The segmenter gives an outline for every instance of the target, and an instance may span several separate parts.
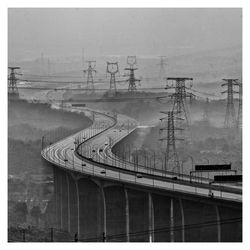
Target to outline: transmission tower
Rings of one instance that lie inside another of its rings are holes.
[[[138,68],[133,67],[136,65],[136,56],[128,56],[127,59],[127,64],[130,66],[124,69],[130,71],[129,75],[129,79],[127,81],[129,82],[128,91],[129,92],[135,92],[137,88],[136,87],[136,82],[140,82],[140,80],[135,78],[135,76],[134,71],[138,69]]]
[[[159,77],[160,79],[164,79],[166,77],[165,66],[168,64],[164,61],[166,60],[166,56],[160,56],[160,63],[158,64],[156,64],[160,66]]]
[[[10,73],[8,79],[8,93],[11,94],[19,96],[17,95],[19,95],[17,85],[17,80],[20,80],[15,76],[18,75],[22,75],[15,72],[16,69],[20,69],[20,67],[7,67],[10,69]]]
[[[236,126],[235,114],[234,103],[234,98],[233,94],[239,92],[234,91],[233,87],[238,85],[237,80],[239,79],[224,79],[222,80],[226,82],[221,85],[222,86],[227,86],[227,90],[222,92],[223,93],[227,93],[227,102],[226,113],[224,123],[224,127],[227,128],[232,128]]]
[[[116,95],[116,90],[117,92],[116,85],[116,79],[115,74],[119,72],[118,62],[113,63],[111,62],[107,62],[107,66],[106,73],[109,73],[110,75],[110,88],[109,93],[111,96]]]
[[[96,65],[95,66],[96,61],[87,61],[88,65],[88,68],[87,69],[83,71],[86,75],[87,72],[87,85],[86,89],[88,93],[94,93],[95,89],[94,87],[93,72],[96,73],[95,67]]]
[[[239,89],[239,104],[238,108],[237,123],[237,128],[242,128],[242,82],[240,82],[238,83]]]
[[[167,141],[166,149],[166,153],[165,158],[166,156],[166,161],[165,170],[177,170],[177,173],[180,173],[180,163],[177,152],[176,147],[176,140],[184,140],[180,138],[177,138],[175,132],[178,130],[184,130],[175,126],[175,122],[176,120],[180,120],[181,118],[173,116],[175,112],[171,111],[167,111],[169,112],[160,112],[168,115],[164,118],[159,119],[162,121],[167,120],[166,123],[167,123],[165,127],[160,128],[160,133],[167,131],[167,136],[165,137],[160,138],[160,141]]]
[[[175,91],[176,92],[171,95],[171,98],[175,98],[174,99],[172,110],[173,111],[177,114],[178,117],[186,119],[185,120],[187,125],[191,124],[190,123],[190,119],[186,101],[187,97],[191,98],[195,98],[192,96],[196,96],[194,94],[186,91],[187,89],[191,89],[191,85],[190,88],[187,88],[185,84],[186,80],[192,81],[194,79],[192,78],[181,78],[177,77],[179,78],[167,78],[167,85],[165,89],[174,89]],[[169,81],[175,82],[175,87],[172,83],[172,86],[169,85]]]

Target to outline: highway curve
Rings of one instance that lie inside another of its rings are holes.
[[[93,110],[83,107],[75,107],[69,106],[65,108],[69,111],[88,114],[92,114],[93,119],[93,123],[90,127],[50,145],[42,149],[41,154],[44,159],[56,166],[65,169],[78,173],[99,178],[125,183],[129,183],[151,188],[171,191],[200,196],[207,197],[213,192],[213,197],[219,199],[232,200],[238,202],[242,202],[242,191],[240,187],[224,186],[217,186],[211,185],[207,182],[202,184],[195,181],[195,178],[191,184],[189,176],[185,175],[179,176],[176,180],[176,174],[169,172],[164,172],[157,170],[150,170],[142,166],[136,166],[131,163],[126,163],[113,154],[111,150],[114,145],[136,129],[138,125],[137,121],[127,116],[119,114],[115,115],[102,111]]]

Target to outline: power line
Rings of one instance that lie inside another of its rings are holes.
[[[214,226],[217,226],[218,224],[222,225],[240,223],[242,222],[242,217],[236,217],[234,218],[224,219],[219,221],[217,220],[213,220],[196,223],[184,225],[184,229],[182,225],[174,226],[175,227],[170,226],[166,226],[157,228],[150,230],[142,230],[134,232],[129,233],[130,236],[134,237],[139,236],[148,235],[151,233],[158,234],[156,233],[169,232],[171,231],[176,232],[184,230],[188,230]],[[85,234],[85,238],[79,239],[77,240],[83,242],[94,241],[103,241],[103,237],[104,235],[106,241],[115,239],[126,238],[127,234],[126,233],[114,234],[106,235],[102,233],[102,235],[98,237],[94,236],[92,235],[94,234]],[[57,228],[51,228],[42,228],[40,229],[44,231],[49,230],[49,237],[50,241],[54,241],[54,233],[58,232],[59,233],[68,233],[68,231]],[[21,231],[22,236],[24,231],[31,231],[31,229],[28,229],[20,228],[17,230]],[[69,241],[75,241],[75,236],[73,240],[66,240]]]
[[[184,229],[184,230],[188,230],[198,228],[202,228],[206,227],[217,226],[220,222],[220,225],[230,224],[242,222],[242,217],[236,217],[238,218],[233,218],[221,220],[218,222],[218,220],[214,220],[197,223],[189,224],[184,225]],[[174,232],[181,231],[183,230],[183,226],[179,225],[180,226],[169,227],[171,226],[166,227],[163,227],[152,230],[144,230],[131,233],[129,233],[130,237],[133,236],[139,236],[148,235],[151,233],[158,233],[174,231]],[[109,239],[114,239],[125,238],[127,234],[124,233],[120,234],[106,235],[106,240]],[[100,241],[104,238],[102,237],[91,237],[93,238],[89,238],[81,239],[81,241]]]

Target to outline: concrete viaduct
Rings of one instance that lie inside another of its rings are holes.
[[[66,230],[73,235],[77,233],[80,241],[95,241],[146,242],[242,242],[242,188],[228,185],[222,186],[211,186],[206,180],[202,183],[195,179],[190,182],[189,176],[179,176],[175,178],[176,173],[164,172],[155,170],[149,171],[139,166],[135,167],[131,164],[125,164],[112,153],[111,147],[136,129],[137,122],[131,118],[121,115],[113,115],[99,111],[93,111],[83,107],[70,107],[66,109],[77,112],[92,113],[93,123],[91,127],[57,142],[50,141],[46,145],[46,138],[43,139],[42,157],[53,166],[54,176],[54,205],[55,210],[54,223],[56,227]],[[113,136],[114,142],[111,146],[107,139]],[[213,197],[208,195],[213,191]]]

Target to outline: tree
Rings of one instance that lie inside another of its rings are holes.
[[[30,214],[33,218],[35,222],[36,226],[38,226],[40,217],[41,217],[41,211],[39,206],[35,206],[31,209]]]
[[[27,205],[25,202],[17,202],[15,206],[14,207],[14,217],[15,223],[19,224],[27,222],[26,221],[27,216],[28,212]]]

